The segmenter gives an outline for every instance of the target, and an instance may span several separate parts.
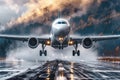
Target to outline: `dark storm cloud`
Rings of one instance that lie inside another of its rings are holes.
[[[95,34],[98,35],[107,35],[116,34],[120,34],[120,22],[119,24],[120,18],[120,5],[117,4],[120,4],[120,1],[118,0],[114,0],[108,1],[110,0],[105,0],[104,3],[103,1],[99,7],[96,7],[93,5],[85,16],[79,17],[74,18],[73,21],[73,23],[76,19],[77,20],[79,25],[76,25],[79,27],[76,27],[76,29],[77,33],[81,33],[83,35]],[[99,55],[103,55],[104,52],[104,55],[110,56],[114,55],[112,56],[115,56],[116,50],[120,44],[120,42],[119,42],[120,40],[110,40],[111,41],[107,41],[101,42],[100,46],[96,48],[99,50]],[[118,55],[120,55],[119,53]],[[87,26],[84,26],[85,25]]]

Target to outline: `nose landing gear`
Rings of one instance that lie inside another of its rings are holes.
[[[44,44],[42,44],[42,50],[40,50],[40,53],[39,53],[41,57],[44,53],[45,56],[47,56],[47,50],[45,50],[46,45]]]
[[[76,45],[73,45],[75,49],[75,51],[74,49],[72,54],[74,57],[77,53],[77,56],[80,56],[80,51],[78,49],[78,44],[74,44]]]

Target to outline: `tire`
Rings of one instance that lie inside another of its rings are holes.
[[[42,56],[42,52],[41,49],[39,55]]]
[[[72,55],[75,56],[75,51],[73,49]]]
[[[60,46],[57,48],[61,49]]]
[[[80,51],[78,49],[77,54],[77,56],[80,56]]]
[[[47,51],[45,49],[44,55],[47,56]]]

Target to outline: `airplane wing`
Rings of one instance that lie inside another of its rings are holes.
[[[70,39],[78,43],[81,43],[83,39],[88,38],[92,39],[91,40],[96,42],[97,41],[102,41],[106,40],[119,39],[120,37],[120,35],[108,35],[106,36],[87,36],[75,37],[77,36],[70,37]]]
[[[97,41],[110,40],[115,39],[119,39],[120,37],[120,35],[109,35],[107,36],[82,36],[80,37],[76,36],[78,37],[74,36],[70,36],[70,39],[78,43],[81,43],[83,39],[88,38],[92,39],[91,40],[96,42]],[[31,38],[33,38],[33,37],[38,39],[41,44],[43,42],[51,39],[50,38],[48,35],[38,36],[25,36],[11,35],[0,35],[0,38],[2,38],[14,40],[23,41],[27,41]]]
[[[42,43],[46,41],[46,40],[50,40],[49,36],[48,35],[38,36],[26,36],[14,35],[6,35],[2,34],[1,36],[0,34],[0,38],[8,39],[13,40],[23,41],[27,41],[31,38],[35,38],[39,40],[39,43]]]

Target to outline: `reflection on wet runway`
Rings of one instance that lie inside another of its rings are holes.
[[[74,64],[75,63],[71,62],[70,73],[71,71],[70,80],[74,80],[74,74],[73,76],[74,70],[73,71],[74,65]]]
[[[65,73],[65,69],[62,63],[59,63],[58,66],[58,68],[55,74],[55,80],[67,80]]]
[[[44,63],[46,63],[42,61],[41,60],[39,64],[34,62],[32,61],[28,62],[30,61],[16,60],[12,61],[14,60],[7,61],[9,60],[0,60],[0,80],[5,80],[6,78],[13,77],[11,76],[17,75],[30,69],[31,68],[32,69],[38,67],[38,64],[39,66],[42,65]]]
[[[14,76],[6,80],[25,80],[23,79],[32,80],[78,80],[85,79],[83,80],[88,79],[86,80],[91,79],[112,79],[117,80],[115,79],[120,79],[120,63],[116,63],[104,62],[99,61],[91,62],[86,62],[82,61],[76,62],[72,62],[60,60],[55,60],[51,61],[48,61],[44,64],[43,65],[33,69],[30,69],[20,74]]]

